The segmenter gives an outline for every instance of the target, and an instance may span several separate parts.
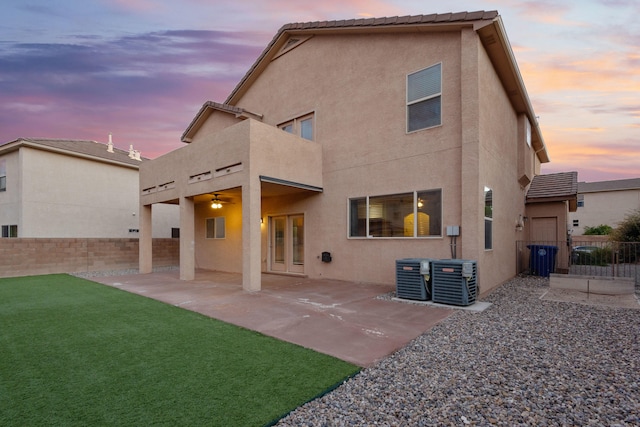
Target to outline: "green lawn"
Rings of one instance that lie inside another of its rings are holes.
[[[163,303],[68,275],[49,275],[0,279],[0,426],[76,425],[80,426],[117,425],[259,426],[271,423],[301,404],[330,389],[358,371],[358,367],[331,357]]]

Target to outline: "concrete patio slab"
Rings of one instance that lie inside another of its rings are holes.
[[[148,274],[96,277],[91,280],[164,302],[330,355],[363,367],[369,366],[400,349],[454,312],[449,308],[402,303],[379,297],[395,290],[395,285],[381,285],[264,274],[262,280],[262,290],[253,294],[242,290],[242,276],[238,274],[197,270],[194,281],[181,281],[177,271],[159,272]]]

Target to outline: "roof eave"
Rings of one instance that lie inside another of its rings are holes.
[[[505,88],[507,94],[516,112],[526,115],[531,125],[532,145],[541,163],[548,163],[550,160],[538,121],[534,111],[520,72],[502,21],[499,15],[491,23],[478,26],[476,30],[485,49],[491,61]]]
[[[219,104],[211,101],[207,101],[203,105],[190,124],[181,136],[181,141],[187,143],[192,142],[193,137],[208,118],[214,111],[221,111],[221,112],[234,115],[236,118],[245,119],[251,118],[261,120],[264,115],[257,113],[255,113],[226,104]]]
[[[110,164],[133,169],[139,169],[139,164],[133,164],[90,155],[86,154],[45,145],[19,138],[16,140],[0,146],[0,154],[6,153],[18,150],[23,147],[56,153],[74,157],[86,159],[103,163]]]

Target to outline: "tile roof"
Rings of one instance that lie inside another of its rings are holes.
[[[119,163],[138,167],[142,161],[149,160],[142,157],[140,161],[129,157],[129,151],[122,150],[115,147],[113,149],[113,153],[107,152],[107,144],[89,140],[50,139],[44,138],[19,138],[19,139],[0,145],[0,151],[4,148],[9,148],[23,146],[37,146],[54,151],[65,152],[72,155],[79,155],[85,157],[89,157],[99,161],[104,161],[114,163]]]
[[[559,173],[535,176],[527,192],[526,197],[527,203],[568,200],[573,200],[577,198],[578,189],[577,180],[577,172],[564,172]]]
[[[581,193],[628,190],[640,190],[640,178],[634,178],[632,179],[612,180],[608,181],[588,182],[578,182],[578,192]]]
[[[482,11],[449,13],[439,14],[396,16],[391,17],[354,19],[327,21],[321,21],[297,23],[291,23],[283,25],[277,34],[289,30],[301,29],[304,30],[320,28],[324,29],[335,28],[360,27],[393,26],[442,23],[447,23],[482,20],[494,20],[498,15],[497,11]]]

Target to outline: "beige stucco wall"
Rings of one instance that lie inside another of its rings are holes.
[[[483,283],[497,285],[514,276],[516,268],[515,249],[515,241],[522,238],[523,233],[516,230],[516,224],[521,216],[525,216],[524,202],[526,188],[521,186],[519,181],[521,171],[532,175],[531,166],[535,154],[532,148],[527,145],[524,132],[520,131],[519,123],[523,120],[515,113],[503,88],[484,50],[479,48],[480,79],[478,84],[480,95],[479,110],[480,122],[479,176],[477,193],[481,196],[477,204],[478,238],[477,246],[480,271]],[[492,249],[484,250],[483,216],[484,204],[483,191],[485,186],[493,190],[493,236]]]
[[[588,193],[583,193],[584,201],[584,206],[579,206],[576,212],[570,213],[569,220],[574,236],[582,235],[586,226],[595,227],[603,224],[608,225],[614,228],[630,214],[640,209],[640,190],[626,190]],[[579,220],[579,226],[573,227],[573,220]]]
[[[273,207],[274,212],[306,212],[308,254],[305,272],[312,276],[327,276],[342,279],[394,283],[394,260],[406,257],[450,258],[450,240],[444,234],[446,225],[462,225],[457,257],[481,259],[480,270],[488,285],[501,283],[515,274],[514,248],[516,219],[523,210],[524,191],[517,182],[517,123],[515,114],[474,32],[469,30],[462,36],[458,33],[364,35],[315,37],[273,62],[236,105],[264,114],[264,121],[275,124],[311,111],[316,112],[316,142],[323,146],[323,194],[296,204],[281,203]],[[347,202],[350,197],[372,196],[437,188],[443,190],[443,237],[422,239],[347,239]],[[406,74],[441,62],[443,70],[443,125],[407,135],[405,111]],[[484,252],[483,193],[484,184],[494,189],[498,202],[493,251]],[[318,256],[325,250],[333,253],[332,264],[320,263]],[[278,102],[273,102],[273,93],[278,94]]]
[[[0,217],[0,224],[17,224],[20,238],[137,238],[139,234],[135,230],[139,229],[138,206],[138,170],[32,148],[22,147],[4,156],[8,159],[7,178],[7,191],[0,194],[0,203],[4,204]],[[178,227],[177,207],[173,206],[158,206],[154,220],[154,237],[171,238],[171,227]]]

